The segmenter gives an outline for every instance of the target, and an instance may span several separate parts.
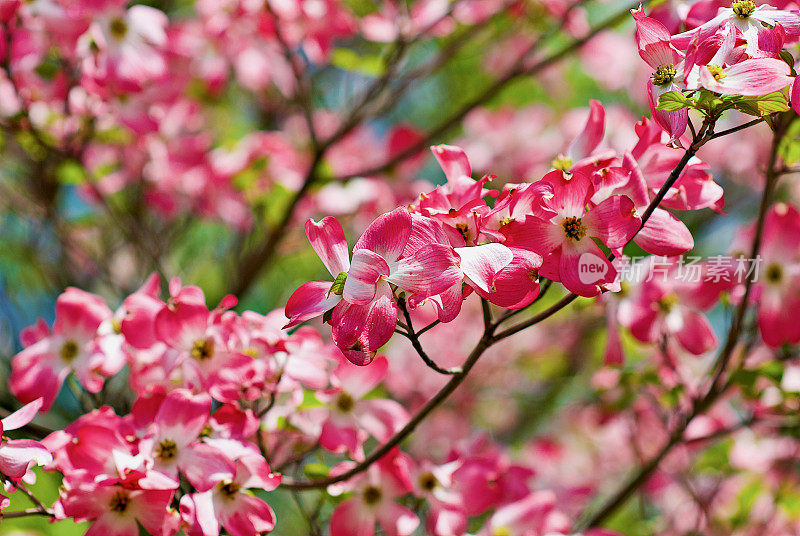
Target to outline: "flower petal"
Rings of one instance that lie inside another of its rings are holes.
[[[313,248],[331,275],[335,278],[342,272],[347,272],[350,265],[348,247],[340,222],[332,217],[325,217],[318,223],[312,220],[308,220],[305,225],[305,232]]]
[[[390,272],[389,267],[383,257],[368,249],[359,249],[354,252],[352,262],[344,287],[342,296],[347,302],[357,305],[364,305],[369,303],[375,296],[377,282],[381,276],[388,276]]]

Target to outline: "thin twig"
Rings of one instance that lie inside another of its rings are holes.
[[[751,127],[763,122],[763,118],[757,118],[746,123],[718,132],[711,136],[711,139],[714,139]]]
[[[462,372],[462,367],[445,368],[440,366],[432,359],[427,355],[422,346],[418,335],[414,331],[411,317],[404,299],[402,298],[398,300],[398,305],[403,313],[406,320],[405,328],[408,333],[400,333],[408,338],[415,350],[428,367],[440,374],[449,375],[458,374]]]

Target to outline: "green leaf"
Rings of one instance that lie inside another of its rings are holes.
[[[786,111],[789,109],[788,101],[788,97],[784,90],[780,90],[763,96],[747,97],[742,97],[734,102],[733,107],[741,112],[758,117],[762,117],[774,113]]]
[[[675,91],[671,91],[660,95],[656,109],[664,111],[677,111],[692,105],[692,101],[686,97],[681,92]]]
[[[338,48],[333,51],[331,59],[331,64],[346,71],[355,72],[370,76],[379,76],[385,72],[385,65],[383,60],[380,56],[374,55],[367,55],[361,56],[356,52],[350,49],[342,48]]]
[[[310,463],[305,465],[303,469],[305,474],[309,477],[313,479],[317,479],[327,477],[330,469],[327,465],[320,463]]]
[[[335,279],[328,293],[329,296],[331,292],[332,293],[341,296],[343,292],[345,284],[348,274],[347,272],[340,272]]]
[[[794,67],[794,58],[792,54],[787,50],[784,49],[779,52],[779,57],[785,62],[793,69]]]
[[[127,130],[117,127],[106,129],[95,134],[95,140],[104,144],[122,146],[131,143],[133,140],[132,134]]]
[[[72,160],[68,160],[61,163],[56,170],[56,176],[59,182],[63,184],[77,185],[86,181],[87,175],[83,166],[77,162]]]

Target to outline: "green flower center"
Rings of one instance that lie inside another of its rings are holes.
[[[241,487],[238,483],[228,480],[219,483],[218,488],[219,492],[227,499],[231,499],[240,491]]]
[[[657,305],[660,311],[664,314],[669,314],[672,310],[678,303],[678,297],[674,294],[667,294],[657,301]]]
[[[177,446],[175,442],[168,439],[164,439],[160,444],[156,450],[156,454],[159,459],[164,460],[169,460],[174,458],[177,454]]]
[[[669,84],[673,81],[677,73],[676,68],[671,64],[661,64],[656,70],[652,76],[653,83],[656,85],[661,86]]]
[[[566,237],[575,241],[579,241],[587,234],[587,230],[581,219],[577,217],[570,217],[563,220],[561,224],[564,230]]]
[[[346,392],[343,391],[339,393],[336,401],[336,405],[339,410],[344,413],[348,413],[353,409],[355,402],[352,396]]]
[[[765,276],[768,282],[772,283],[776,283],[780,282],[783,276],[783,271],[782,267],[778,264],[771,264],[766,268]]]
[[[194,342],[191,352],[192,357],[199,361],[203,361],[212,358],[214,355],[214,341],[207,339],[202,339]]]
[[[119,18],[115,18],[110,21],[109,27],[109,31],[112,37],[117,40],[120,41],[124,39],[127,33],[128,29],[128,25],[123,19]]]
[[[79,352],[79,347],[77,343],[73,340],[69,339],[64,342],[62,346],[60,352],[60,358],[66,362],[70,362],[76,358]]]
[[[427,472],[419,477],[419,484],[420,488],[426,491],[433,491],[438,484],[438,480],[432,472]]]
[[[380,488],[373,486],[369,486],[364,489],[363,494],[363,498],[364,502],[368,505],[373,505],[379,502],[382,496],[382,492]]]

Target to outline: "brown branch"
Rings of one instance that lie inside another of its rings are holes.
[[[424,350],[419,339],[419,335],[414,330],[411,317],[404,299],[402,298],[398,300],[398,306],[401,310],[406,320],[405,328],[407,332],[397,331],[397,332],[409,339],[414,349],[429,368],[440,374],[447,375],[452,375],[462,373],[462,367],[445,368],[438,365],[434,360],[430,358]]]

